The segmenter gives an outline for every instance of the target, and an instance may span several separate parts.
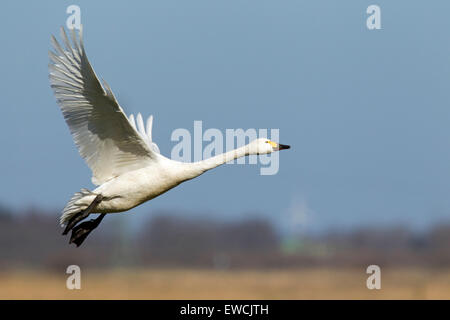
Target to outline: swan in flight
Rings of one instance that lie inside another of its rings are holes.
[[[61,35],[63,46],[52,35],[51,40],[54,51],[49,51],[49,76],[52,89],[80,154],[92,171],[92,183],[99,186],[92,191],[84,189],[74,194],[63,210],[59,223],[65,227],[63,236],[72,231],[70,243],[75,243],[78,248],[91,231],[97,227],[107,213],[123,212],[131,209],[168,191],[183,182],[194,178],[211,169],[235,159],[249,155],[266,154],[291,147],[279,144],[264,138],[257,139],[242,147],[198,162],[186,163],[172,160],[160,154],[158,146],[153,142],[152,133],[153,116],[149,117],[145,125],[141,114],[127,116],[115,97],[109,86],[105,81],[101,84],[88,59],[84,48],[81,27],[78,33],[73,28],[70,33],[71,42],[62,26]],[[92,213],[101,214],[95,219],[81,222]]]

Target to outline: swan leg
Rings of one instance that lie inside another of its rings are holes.
[[[82,220],[88,217],[91,212],[95,207],[98,204],[102,201],[103,197],[103,196],[99,194],[85,210],[81,211],[72,217],[67,224],[65,229],[62,234],[62,235],[66,235],[71,229],[73,229],[76,224]]]
[[[72,229],[71,240],[70,238],[69,244],[74,243],[75,243],[77,247],[79,247],[87,237],[90,233],[93,230],[98,226],[103,219],[106,214],[105,212],[95,219],[92,219],[88,221],[83,222],[76,226]]]

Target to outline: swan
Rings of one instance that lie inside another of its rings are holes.
[[[153,116],[149,117],[145,124],[141,114],[127,116],[115,97],[110,87],[105,81],[101,84],[86,55],[83,43],[82,26],[76,33],[75,28],[70,31],[71,42],[62,26],[60,31],[63,47],[52,34],[51,39],[53,51],[49,50],[49,74],[50,84],[58,104],[81,156],[92,171],[92,183],[98,187],[91,191],[84,188],[74,194],[64,208],[59,222],[64,229],[63,236],[72,231],[69,243],[74,243],[78,248],[93,229],[97,227],[106,214],[127,211],[164,193],[182,183],[199,176],[209,170],[235,159],[250,155],[267,154],[291,147],[262,138],[257,139],[242,147],[198,162],[188,163],[175,161],[161,155],[157,144],[153,142],[152,134]],[[99,214],[98,218],[83,222],[91,213]]]

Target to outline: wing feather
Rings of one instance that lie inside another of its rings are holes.
[[[158,154],[160,154],[160,152],[159,148],[156,143],[155,144],[152,140],[152,130],[153,116],[151,115],[148,117],[147,122],[145,127],[142,115],[139,112],[135,119],[133,114],[129,114],[129,121],[132,127],[140,134],[142,139],[146,142],[148,147],[154,152]]]
[[[152,140],[152,131],[153,117],[154,116],[150,115],[147,120],[146,130],[147,134],[148,137],[151,142]]]

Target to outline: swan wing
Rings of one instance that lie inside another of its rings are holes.
[[[145,141],[149,148],[150,148],[156,153],[160,154],[160,152],[159,148],[155,142],[153,142],[152,137],[152,132],[153,116],[151,115],[148,117],[146,126],[144,128],[144,123],[142,115],[139,112],[136,117],[136,119],[133,114],[130,114],[129,119],[129,121],[133,128],[140,134],[141,138]]]
[[[55,52],[49,51],[50,62],[49,67],[51,86],[69,129],[81,155],[93,172],[92,182],[97,185],[101,184],[128,171],[139,169],[152,164],[156,159],[156,154],[143,139],[140,133],[133,127],[120,106],[109,86],[105,81],[101,84],[89,62],[84,49],[82,37],[82,32],[80,28],[78,39],[74,29],[71,33],[71,44],[64,29],[61,27],[61,37],[64,44],[64,49],[52,35],[52,43]]]

